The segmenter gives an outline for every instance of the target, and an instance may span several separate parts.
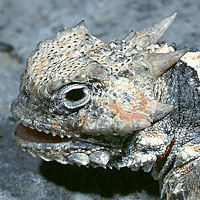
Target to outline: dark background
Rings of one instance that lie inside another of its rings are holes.
[[[122,39],[131,29],[137,30],[157,22],[167,16],[178,10],[178,15],[176,20],[170,29],[163,38],[169,43],[176,42],[178,48],[182,48],[186,45],[192,49],[196,49],[200,47],[200,2],[196,0],[106,0],[12,0],[0,0],[0,200],[47,200],[94,200],[107,199],[118,200],[143,199],[154,200],[159,199],[159,190],[157,182],[152,179],[150,175],[142,172],[135,173],[128,169],[116,170],[106,170],[99,168],[96,169],[72,166],[64,166],[53,162],[47,163],[38,158],[34,158],[30,155],[21,151],[13,141],[12,136],[12,131],[16,123],[10,114],[9,109],[11,102],[16,96],[18,92],[20,74],[24,70],[26,59],[39,41],[54,36],[56,32],[64,27],[71,27],[75,25],[80,21],[84,19],[92,33],[105,42],[115,38]]]

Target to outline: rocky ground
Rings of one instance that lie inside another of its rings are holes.
[[[137,30],[156,22],[178,10],[178,15],[176,20],[163,39],[168,41],[168,43],[176,42],[178,48],[186,45],[192,49],[200,48],[200,15],[199,11],[200,7],[200,2],[195,0],[125,0],[127,1],[120,0],[61,0],[57,1],[51,0],[14,0],[0,0],[0,199],[3,200],[65,200],[129,200],[133,199],[144,200],[142,199],[154,200],[159,199],[159,190],[157,182],[152,179],[150,175],[142,172],[134,173],[130,169],[114,170],[106,170],[98,168],[97,169],[72,166],[64,166],[53,162],[47,163],[38,158],[34,158],[30,155],[21,151],[14,142],[12,138],[12,131],[17,122],[13,119],[9,110],[11,102],[17,96],[20,76],[25,67],[26,59],[40,40],[54,36],[56,32],[64,27],[72,27],[84,18],[92,33],[105,42],[115,38],[121,39],[132,29]]]

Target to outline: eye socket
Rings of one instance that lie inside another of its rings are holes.
[[[89,102],[90,98],[90,93],[88,87],[86,85],[72,84],[74,85],[69,85],[63,92],[62,97],[64,104],[65,107],[69,109],[75,109],[79,108],[83,106],[87,103]]]
[[[67,100],[73,102],[78,101],[84,98],[86,95],[84,92],[85,91],[81,88],[77,88],[77,89],[70,90],[69,92],[65,93],[66,96],[65,97]]]

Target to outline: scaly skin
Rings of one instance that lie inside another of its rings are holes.
[[[78,165],[122,168],[128,167],[136,172],[140,167],[146,172],[151,172],[154,178],[160,182],[161,198],[172,199],[200,199],[200,155],[200,113],[200,85],[196,71],[187,66],[194,57],[192,53],[187,54],[187,49],[178,51],[164,43],[158,43],[159,39],[169,27],[175,18],[176,13],[161,21],[161,22],[136,33],[130,32],[124,39],[111,41],[109,44],[105,44],[91,34],[82,20],[75,28],[61,30],[54,39],[40,42],[28,60],[26,69],[22,75],[19,96],[12,104],[11,109],[14,116],[20,123],[15,130],[14,137],[21,148],[48,161],[55,160],[63,164],[74,163]],[[197,63],[199,63],[199,58],[195,53]]]

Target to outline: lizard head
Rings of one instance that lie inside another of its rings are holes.
[[[90,159],[95,163],[101,165],[106,165],[110,158],[111,154],[115,154],[122,151],[123,142],[130,136],[147,127],[164,117],[173,109],[173,106],[159,102],[155,97],[154,88],[155,82],[166,70],[177,62],[186,52],[186,50],[175,51],[172,47],[169,47],[165,44],[156,44],[160,38],[172,23],[176,15],[174,14],[169,17],[156,24],[136,33],[130,32],[123,40],[114,40],[107,44],[104,43],[91,34],[83,21],[73,28],[60,31],[54,39],[43,41],[39,43],[37,47],[28,60],[26,69],[22,75],[19,95],[17,99],[13,101],[11,110],[16,119],[21,123],[15,131],[15,138],[22,148],[40,156],[47,160],[50,159],[56,160],[62,163],[73,162],[83,165],[88,165]],[[103,157],[103,160],[97,160]]]

